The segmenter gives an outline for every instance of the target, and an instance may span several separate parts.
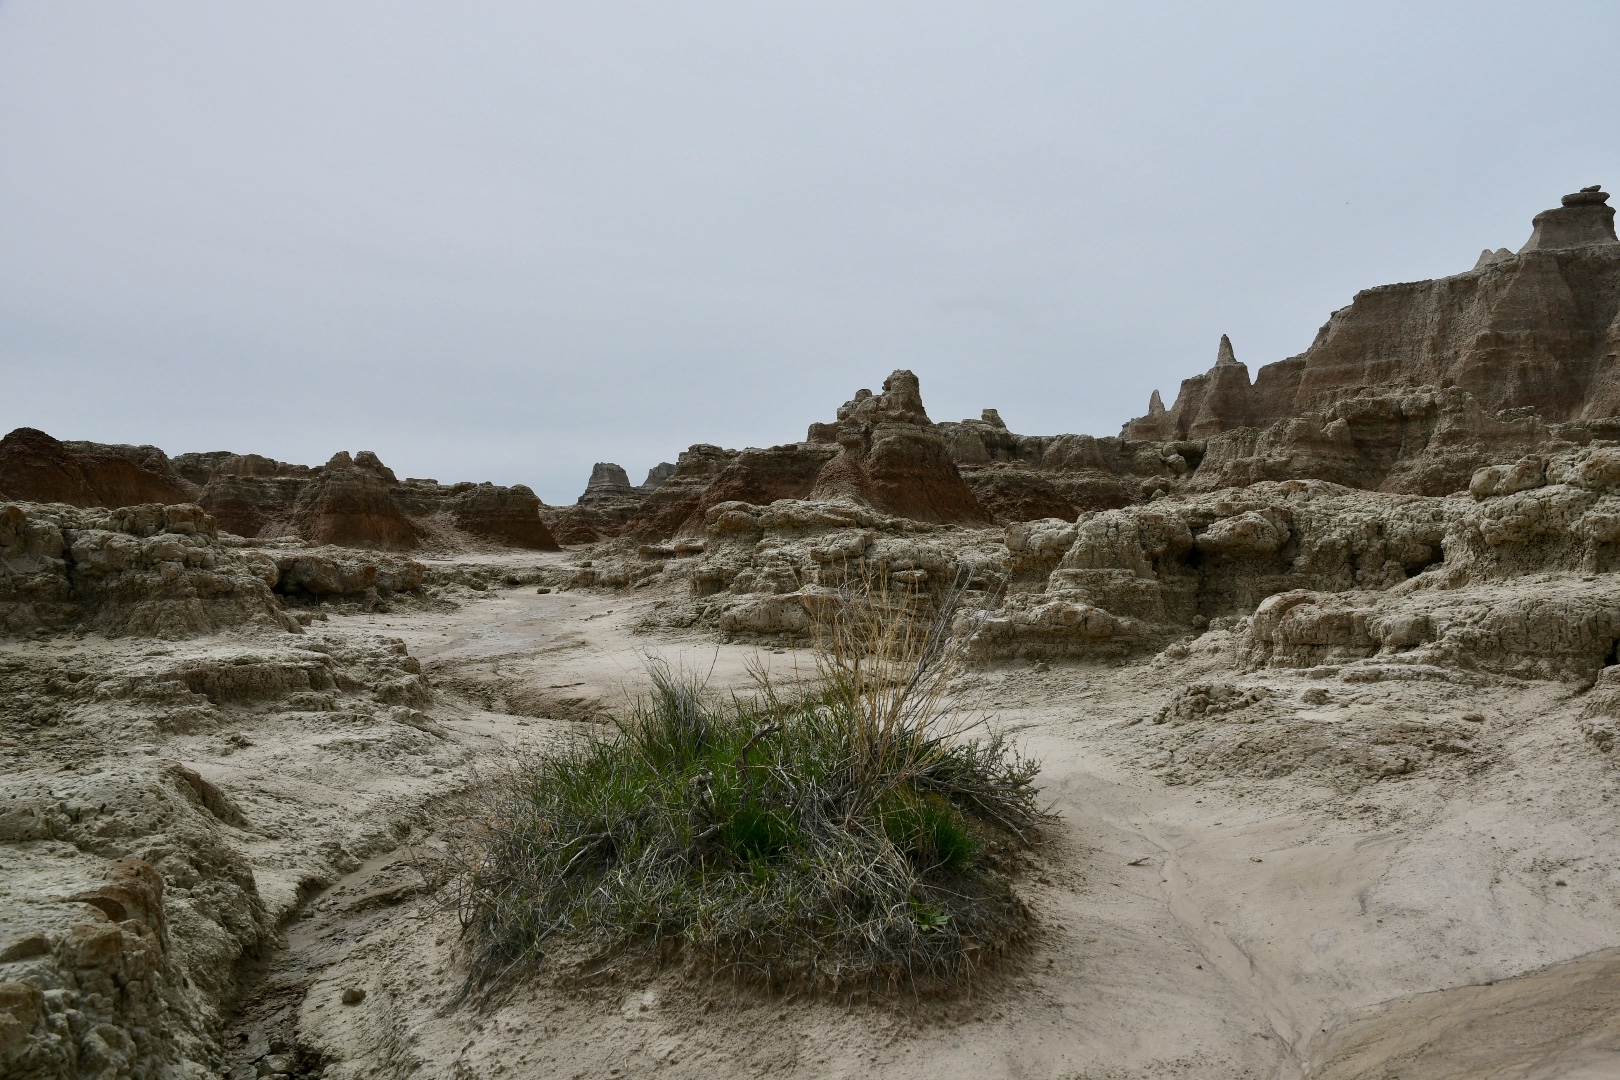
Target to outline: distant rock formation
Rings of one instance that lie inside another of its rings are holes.
[[[673,463],[663,462],[649,469],[646,479],[638,490],[648,493],[656,490],[673,475],[676,467]]]
[[[417,546],[417,530],[391,497],[389,482],[394,477],[374,456],[363,453],[353,461],[346,452],[341,452],[333,457],[324,469],[301,488],[293,509],[293,521],[299,535],[312,543],[389,550],[409,550]]]
[[[1188,485],[1199,490],[1260,480],[1309,477],[1398,492],[1442,494],[1464,488],[1472,470],[1509,452],[1556,451],[1616,437],[1614,418],[1620,415],[1620,253],[1607,194],[1590,187],[1563,198],[1563,205],[1536,215],[1531,238],[1518,253],[1486,250],[1473,270],[1447,278],[1368,289],[1330,317],[1307,352],[1261,368],[1252,383],[1223,336],[1215,367],[1183,382],[1175,404],[1167,410],[1155,391],[1146,414],[1125,424],[1121,437],[1130,441],[1204,441],[1203,464]]]
[[[819,470],[810,493],[812,498],[847,498],[870,506],[884,513],[925,522],[973,524],[990,524],[990,518],[962,478],[947,449],[945,434],[930,420],[923,405],[918,378],[909,370],[897,370],[886,379],[879,395],[864,389],[838,409],[836,423],[812,425],[809,442],[840,447],[839,452]]]
[[[155,447],[110,446],[92,443],[63,443],[34,428],[18,428],[0,440],[0,497],[46,503],[60,503],[82,507],[135,505],[145,503],[182,503],[193,497],[180,477],[173,472],[165,455]]]
[[[481,538],[535,550],[557,550],[557,543],[540,517],[541,502],[529,487],[465,483],[446,487],[432,480],[401,481],[372,451],[340,452],[322,467],[284,463],[264,456],[223,451],[181,454],[170,460],[159,448],[60,442],[35,429],[19,428],[0,442],[0,498],[86,507],[195,503],[209,514],[220,530],[245,537],[299,536],[308,542],[385,550],[410,550],[431,519],[444,518],[454,527]]]
[[[202,486],[197,503],[215,517],[221,529],[245,537],[273,536],[295,532],[292,516],[299,494],[319,470],[277,461],[258,455],[215,452],[206,454],[182,454],[174,459],[176,470],[193,483]]]
[[[988,525],[992,521],[957,467],[947,443],[947,425],[936,425],[926,416],[916,375],[901,369],[888,378],[880,395],[864,389],[838,410],[835,422],[811,424],[806,441],[738,451],[707,444],[693,444],[673,465],[663,464],[651,471],[646,484],[631,490],[622,468],[598,463],[585,493],[575,507],[552,510],[547,516],[555,534],[566,544],[623,535],[650,541],[702,533],[707,511],[725,502],[764,506],[781,499],[839,499],[867,506],[881,513],[925,522]]]
[[[451,512],[456,525],[465,531],[484,538],[503,540],[515,546],[533,550],[559,550],[559,546],[540,517],[541,501],[527,485],[499,486],[487,482],[462,490],[451,503]]]
[[[618,464],[598,462],[594,466],[585,490],[578,500],[579,505],[588,505],[632,497],[636,494],[631,485],[626,471]]]
[[[1150,499],[1155,491],[1168,490],[1197,465],[1203,449],[1202,443],[1186,441],[1169,444],[1084,435],[1032,436],[1011,433],[995,410],[985,410],[981,419],[941,423],[950,455],[984,510],[999,524],[1056,517],[1071,521],[1080,513],[1121,507]]]
[[[745,454],[756,455],[762,452],[728,450],[712,444],[695,444],[679,455],[671,473],[660,485],[646,496],[623,528],[624,533],[641,538],[660,539],[675,535],[695,516],[700,521],[703,511],[714,502],[705,500],[705,492]]]

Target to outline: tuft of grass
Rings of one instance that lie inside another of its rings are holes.
[[[818,673],[813,683],[781,687],[759,673],[752,695],[709,695],[698,677],[651,662],[649,696],[608,730],[520,760],[490,807],[461,883],[460,910],[473,951],[472,983],[485,986],[565,945],[605,955],[642,945],[661,957],[675,953],[745,980],[835,990],[936,987],[957,983],[1022,938],[1030,915],[1012,893],[994,850],[1031,844],[1043,819],[1035,803],[1036,764],[949,699],[946,683],[959,668],[961,634],[950,632],[962,589],[928,608],[915,595],[867,584],[845,594],[818,644]]]

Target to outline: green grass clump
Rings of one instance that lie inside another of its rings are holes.
[[[973,739],[943,691],[955,655],[936,624],[921,624],[882,595],[853,603],[822,645],[823,668],[814,685],[783,693],[764,679],[753,696],[713,697],[696,680],[653,665],[653,693],[609,731],[521,761],[487,816],[485,832],[463,883],[462,914],[474,948],[474,982],[486,984],[566,943],[600,955],[643,944],[664,957],[675,953],[749,980],[836,990],[936,986],[960,981],[1022,936],[1029,916],[1011,892],[992,850],[1029,843],[1041,819],[1033,798],[1036,767],[993,732]]]

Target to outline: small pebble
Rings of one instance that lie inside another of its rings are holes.
[[[347,1006],[357,1005],[363,1001],[366,995],[366,990],[356,987],[349,987],[344,990],[341,997],[342,1003]]]

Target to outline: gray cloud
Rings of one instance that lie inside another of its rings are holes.
[[[156,442],[172,452],[230,447],[315,463],[339,448],[373,448],[402,474],[531,483],[548,501],[571,501],[599,458],[639,471],[699,440],[746,446],[786,441],[897,365],[916,369],[936,419],[996,406],[1017,431],[1106,433],[1209,362],[1224,331],[1251,368],[1304,349],[1320,322],[1362,286],[1466,270],[1482,247],[1519,246],[1533,214],[1578,185],[1620,178],[1611,54],[1620,16],[1613,4],[816,4],[221,4],[65,5],[37,1],[0,7],[0,427],[31,424],[66,438]]]

